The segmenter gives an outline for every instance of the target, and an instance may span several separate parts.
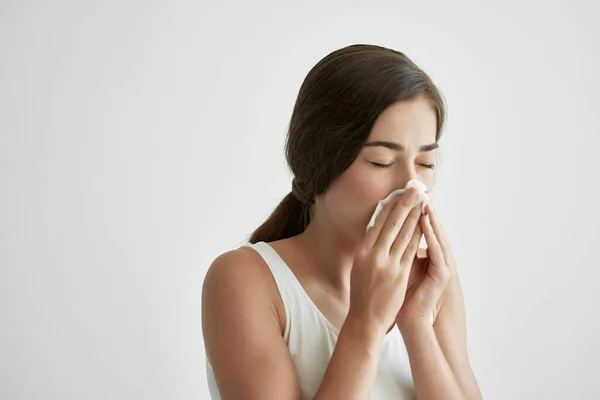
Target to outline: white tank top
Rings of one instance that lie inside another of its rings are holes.
[[[286,325],[283,337],[290,351],[298,376],[303,400],[312,399],[318,390],[331,357],[340,331],[331,324],[315,305],[287,265],[274,249],[264,241],[245,245],[252,248],[260,254],[270,269],[280,293],[286,316]],[[403,400],[416,398],[407,351],[398,327],[395,327],[385,336],[371,398],[373,400]],[[212,400],[220,399],[212,367],[207,357],[206,361],[208,384]]]

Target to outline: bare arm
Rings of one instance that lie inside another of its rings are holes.
[[[406,321],[399,325],[407,350],[416,393],[419,400],[438,400],[445,399],[460,400],[464,399],[459,385],[442,351],[430,322],[425,318],[415,321]]]
[[[470,363],[467,350],[466,329],[466,316],[464,302],[462,292],[458,275],[456,275],[441,299],[440,308],[434,326],[435,333],[440,346],[447,361],[454,374],[463,394],[466,399],[482,399],[482,395]]]
[[[244,399],[300,399],[301,395],[296,374],[290,354],[282,337],[279,317],[271,295],[276,287],[266,266],[263,268],[254,256],[245,250],[236,250],[220,256],[212,264],[204,280],[202,299],[202,320],[204,340],[208,358],[212,366],[220,395],[223,400]]]
[[[224,400],[256,399],[269,400],[301,399],[301,393],[294,365],[286,344],[282,336],[283,323],[277,309],[277,288],[266,266],[262,265],[257,255],[251,254],[245,250],[237,250],[225,254],[215,260],[207,274],[203,288],[203,329],[207,355],[211,362],[221,397]],[[335,350],[315,399],[343,400],[362,399],[370,397],[379,358],[381,345],[385,332],[368,327],[349,316],[340,333]]]
[[[324,379],[314,400],[346,399],[350,400],[370,398],[380,356],[382,342],[385,334],[360,320],[349,315],[342,328],[333,354],[325,374]]]
[[[458,274],[456,274],[441,297],[436,307],[436,314],[435,323],[433,327],[437,339],[437,343],[433,343],[433,347],[437,348],[441,348],[445,359],[453,374],[463,394],[466,399],[482,399],[482,395],[470,363],[467,351],[466,334],[466,324],[465,307]],[[424,258],[426,254],[424,249],[419,249],[419,258]]]

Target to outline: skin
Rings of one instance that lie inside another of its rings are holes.
[[[453,255],[432,203],[426,207],[426,216],[422,216],[412,189],[385,206],[371,229],[365,235],[365,228],[378,201],[416,177],[431,188],[436,152],[435,145],[436,116],[429,102],[421,98],[395,103],[383,112],[374,125],[366,145],[351,166],[331,184],[326,193],[315,199],[314,214],[307,229],[300,236],[269,243],[287,263],[317,307],[340,332],[337,344],[315,399],[362,399],[370,397],[384,334],[395,324],[400,328],[408,353],[418,399],[478,399],[482,396],[471,367],[467,352],[464,302]],[[285,312],[275,284],[267,266],[251,248],[241,248],[219,256],[209,268],[203,288],[203,329],[206,348],[223,399],[300,399],[301,395],[293,362],[282,337],[285,327]],[[428,252],[416,254],[421,235],[427,240]],[[435,313],[435,325],[431,325],[428,314]]]

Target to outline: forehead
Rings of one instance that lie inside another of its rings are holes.
[[[406,146],[429,144],[435,142],[437,126],[437,120],[435,111],[429,100],[421,97],[400,101],[393,104],[386,109],[377,119],[370,133],[369,140],[377,140],[398,142]]]

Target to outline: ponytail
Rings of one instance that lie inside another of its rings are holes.
[[[312,201],[310,196],[307,196],[304,191],[299,188],[295,178],[292,183],[292,191],[283,199],[264,223],[252,233],[248,241],[253,244],[259,242],[271,242],[295,236],[303,232],[310,222]]]

